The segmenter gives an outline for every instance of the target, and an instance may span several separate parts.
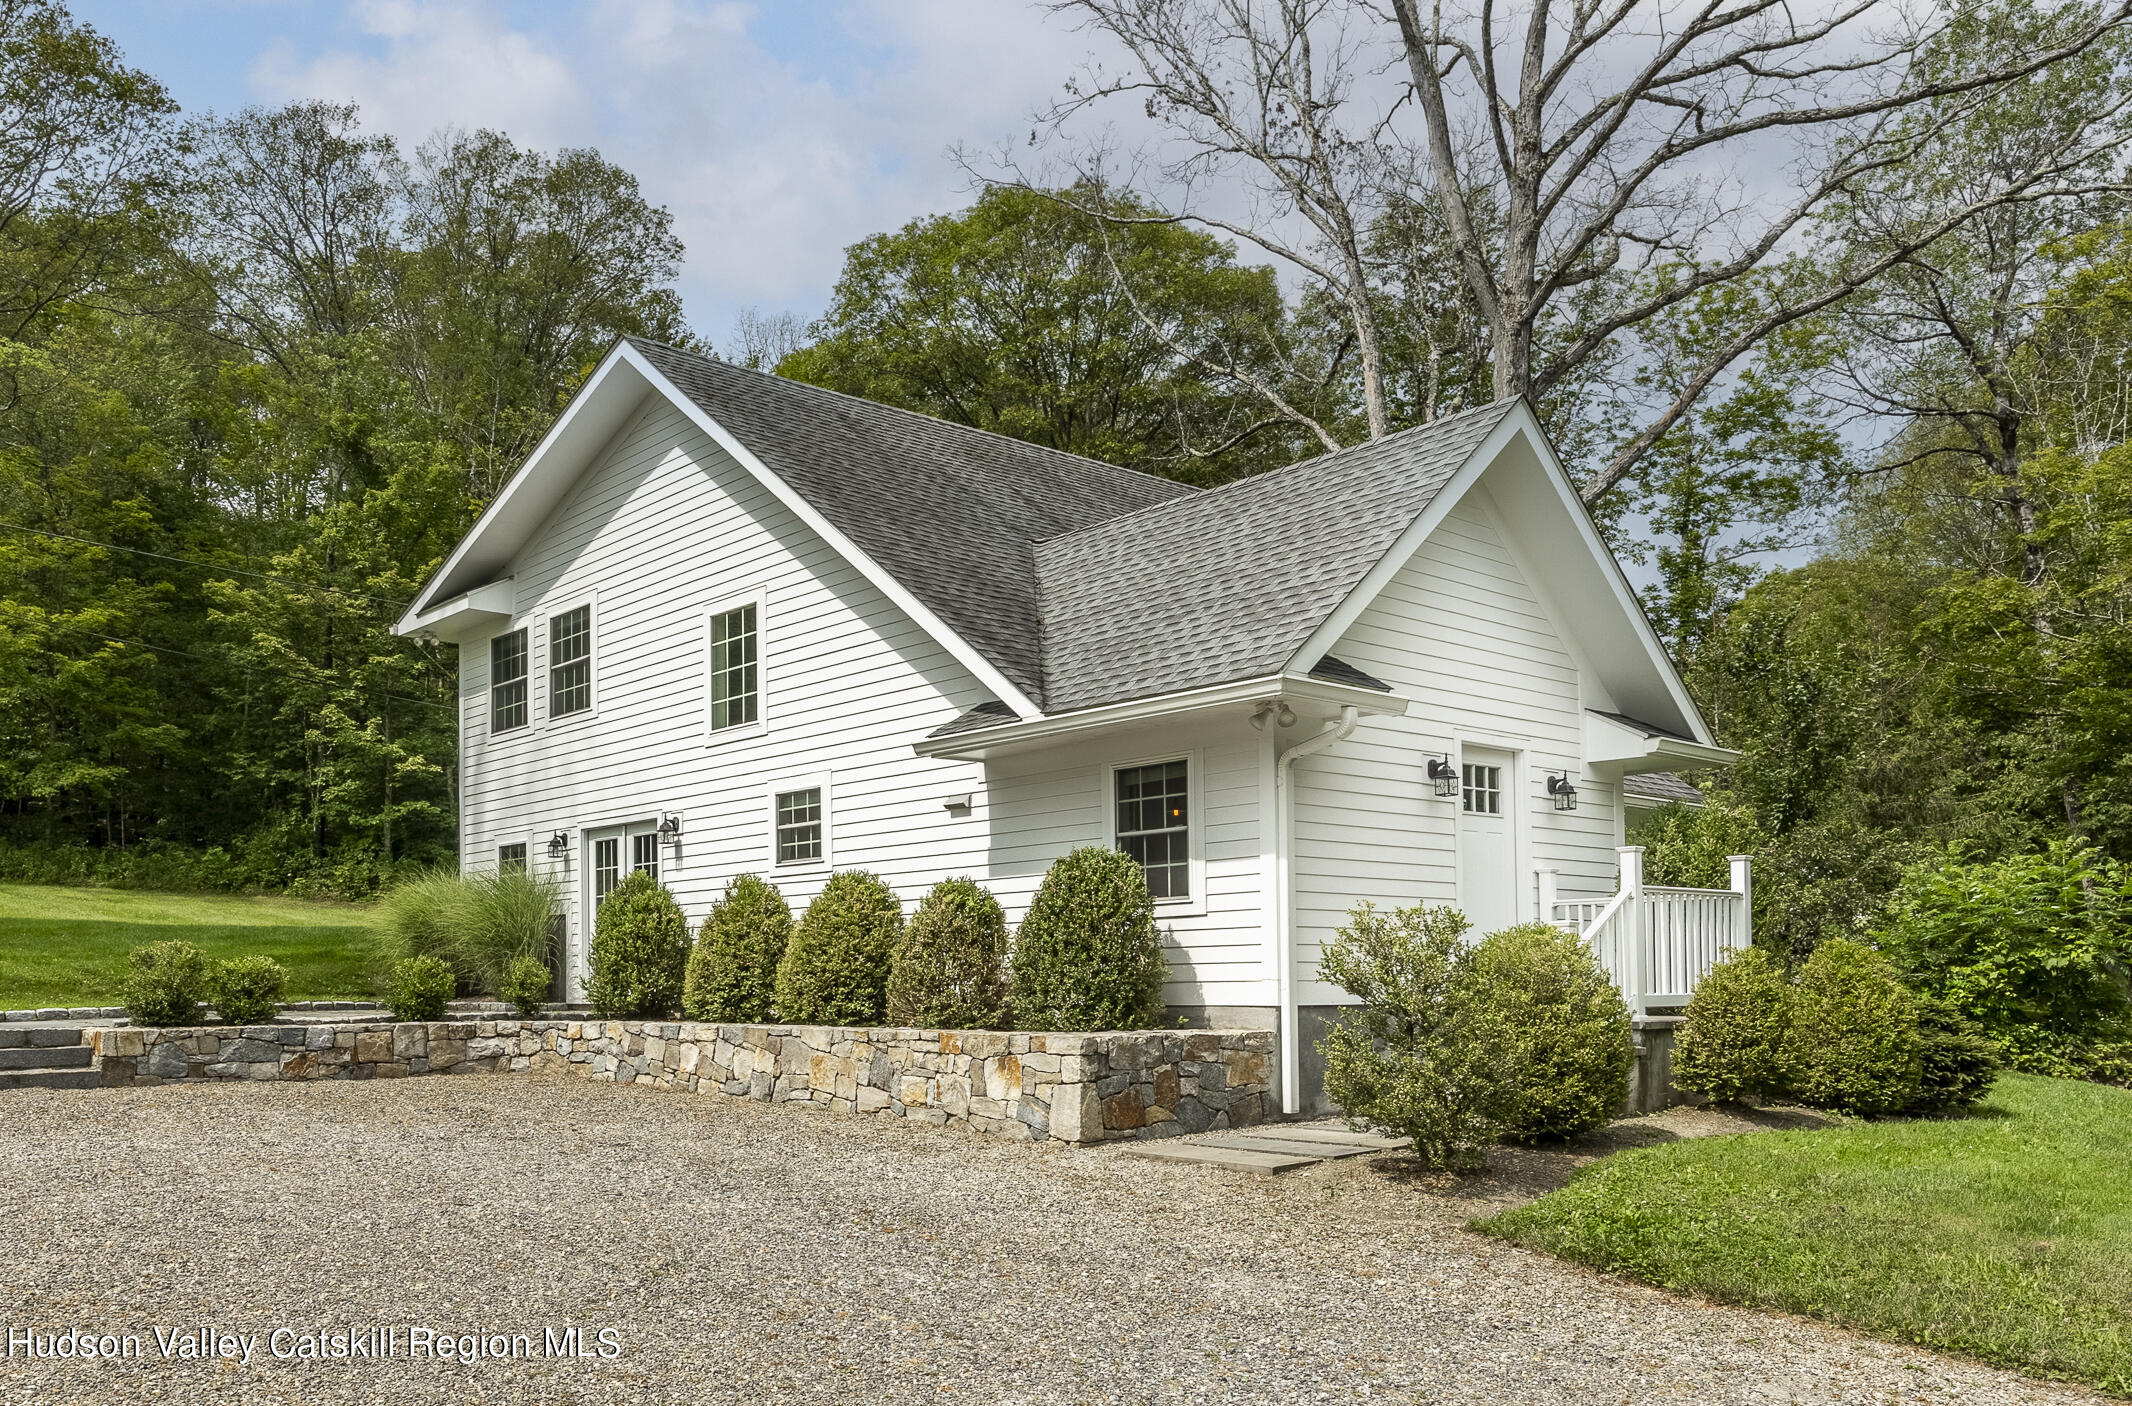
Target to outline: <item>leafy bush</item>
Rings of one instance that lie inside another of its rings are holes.
[[[1646,883],[1722,889],[1730,887],[1730,855],[1756,853],[1768,843],[1749,809],[1728,793],[1712,791],[1697,808],[1671,802],[1638,823],[1631,842],[1645,847],[1644,868]]]
[[[775,1000],[778,1019],[790,1023],[837,1025],[876,1025],[883,1019],[889,970],[902,928],[901,904],[881,878],[859,870],[833,874],[793,929],[775,976]]]
[[[496,994],[511,1004],[521,1017],[530,1019],[538,1015],[549,998],[554,975],[548,964],[533,956],[527,955],[513,959],[506,970],[504,979]]]
[[[1009,1024],[1005,963],[1009,943],[1004,913],[994,896],[971,879],[957,877],[935,885],[920,902],[896,949],[887,990],[887,1018],[894,1025],[958,1029],[996,1029]]]
[[[775,886],[751,874],[734,878],[705,919],[687,963],[682,1004],[685,1016],[698,1021],[750,1023],[768,1021],[772,1009],[778,965],[791,939],[792,921],[788,904]]]
[[[1410,1141],[1418,1155],[1435,1166],[1463,1172],[1479,1169],[1486,1146],[1499,1138],[1520,1112],[1521,1085],[1516,1072],[1517,1036],[1505,1020],[1503,1004],[1490,999],[1475,950],[1462,939],[1469,924],[1455,909],[1410,907],[1386,914],[1365,902],[1320,954],[1319,973],[1360,1000],[1318,1044],[1326,1059],[1325,1090],[1354,1124],[1378,1127]]]
[[[1163,1015],[1162,986],[1167,977],[1167,966],[1143,869],[1127,855],[1108,847],[1083,847],[1060,858],[1049,868],[1016,935],[1012,956],[1012,1001],[1022,1029],[1084,1031],[1145,1028],[1158,1022]]]
[[[670,892],[644,871],[631,871],[599,904],[589,956],[590,978],[586,993],[595,1013],[605,1018],[667,1016],[679,1005],[691,942],[685,918]]]
[[[427,956],[415,956],[403,960],[396,965],[386,985],[385,998],[388,1007],[399,1021],[433,1021],[441,1018],[456,989],[456,980],[450,967],[438,958]]]
[[[1791,1020],[1782,1051],[1786,1081],[1792,1095],[1808,1105],[1861,1114],[1887,1113],[1913,1106],[1920,1094],[1922,1043],[1916,1006],[1893,964],[1874,950],[1844,938],[1820,943],[1802,967],[1791,1004]]]
[[[122,987],[122,1001],[133,1025],[162,1027],[195,1025],[200,1022],[199,1004],[208,992],[208,959],[195,945],[171,939],[136,948],[129,953],[127,975]]]
[[[1954,851],[1907,871],[1879,940],[1919,989],[1944,998],[1980,1025],[2014,1066],[2055,1073],[2054,1055],[2078,1059],[2079,1046],[2116,1036],[2129,1010],[2125,970],[2132,959],[2132,871],[2091,848],[2054,841],[2044,850],[1983,863],[1964,863]]]
[[[209,981],[209,998],[223,1021],[233,1025],[263,1024],[275,1019],[288,979],[287,971],[270,956],[256,955],[216,962]]]
[[[452,941],[448,914],[465,883],[459,874],[444,868],[416,873],[387,889],[381,896],[371,942],[370,963],[372,984],[381,994],[389,989],[402,962],[415,957],[428,957],[442,962],[455,973],[455,990],[459,983],[458,954]]]
[[[1920,1092],[1907,1112],[1938,1112],[1958,1110],[1974,1104],[1989,1090],[2000,1064],[1997,1049],[1979,1025],[1944,998],[1913,992],[1921,1044]]]
[[[1519,1087],[1509,1130],[1524,1139],[1567,1138],[1604,1125],[1617,1116],[1626,1102],[1635,1053],[1631,1016],[1615,985],[1579,937],[1544,923],[1528,923],[1491,934],[1475,947],[1475,964],[1482,991],[1515,1039],[1511,1062]]]
[[[1774,1096],[1784,1091],[1784,1044],[1793,993],[1780,963],[1761,947],[1751,947],[1732,954],[1706,974],[1691,999],[1676,1039],[1672,1074],[1679,1087],[1722,1101]]]
[[[527,958],[547,964],[554,956],[554,918],[561,895],[559,883],[551,875],[512,870],[470,873],[442,892],[440,917],[455,969],[479,991],[504,998],[512,964]]]

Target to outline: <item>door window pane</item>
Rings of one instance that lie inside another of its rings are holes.
[[[777,794],[775,798],[776,863],[783,864],[819,861],[823,855],[821,789],[816,787]]]
[[[1501,767],[1468,763],[1462,765],[1462,807],[1465,812],[1492,815],[1501,814]]]
[[[757,609],[752,604],[711,616],[711,726],[713,731],[755,723],[759,713]]]
[[[605,899],[620,882],[620,837],[597,839],[594,843],[593,879],[595,907]]]
[[[659,878],[659,858],[657,837],[655,833],[647,832],[631,836],[631,867],[633,871],[646,873],[656,882]]]
[[[1158,900],[1189,898],[1190,862],[1187,763],[1183,760],[1117,770],[1116,777],[1117,842],[1120,849],[1140,863],[1146,873],[1150,894]]]
[[[498,870],[502,873],[524,873],[528,870],[527,855],[527,846],[523,843],[501,845],[498,850]]]
[[[524,628],[492,637],[490,667],[490,731],[498,733],[524,726],[527,721],[527,636]]]
[[[549,717],[560,717],[588,710],[592,704],[592,649],[589,605],[579,607],[557,616],[550,623],[550,646]]]

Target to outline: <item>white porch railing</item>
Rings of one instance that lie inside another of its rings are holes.
[[[1620,890],[1606,899],[1557,899],[1555,871],[1538,871],[1539,910],[1544,920],[1579,934],[1589,945],[1635,1014],[1685,1005],[1704,974],[1727,954],[1751,944],[1751,861],[1747,855],[1731,856],[1731,888],[1724,890],[1644,885],[1642,846],[1619,848]]]

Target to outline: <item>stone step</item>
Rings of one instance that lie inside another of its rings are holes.
[[[1276,1124],[1264,1124],[1253,1131],[1258,1134],[1294,1141],[1363,1146],[1378,1150],[1389,1150],[1407,1146],[1401,1140],[1373,1133],[1352,1131],[1343,1126],[1319,1124]]]
[[[94,1056],[90,1046],[78,1045],[43,1048],[0,1048],[0,1071],[39,1069],[79,1068],[91,1066]]]
[[[93,1068],[62,1068],[54,1069],[20,1070],[0,1072],[0,1090],[24,1088],[49,1088],[82,1089],[100,1087],[102,1072]]]
[[[1369,1143],[1320,1141],[1285,1137],[1277,1127],[1260,1130],[1206,1135],[1192,1140],[1192,1146],[1268,1153],[1318,1160],[1333,1160],[1371,1154],[1385,1149]]]
[[[1268,1175],[1312,1164],[1322,1159],[1318,1156],[1277,1153],[1238,1148],[1230,1148],[1168,1140],[1133,1143],[1120,1149],[1124,1154],[1153,1160],[1204,1165],[1226,1170]]]
[[[51,1048],[84,1045],[85,1028],[77,1025],[18,1024],[14,1026],[0,1026],[0,1049]]]

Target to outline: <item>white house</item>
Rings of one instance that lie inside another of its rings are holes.
[[[524,863],[565,877],[569,989],[581,988],[591,910],[628,868],[653,870],[697,919],[735,874],[763,873],[799,908],[838,867],[877,871],[911,904],[938,878],[967,874],[990,886],[1017,919],[1050,861],[1079,844],[1116,844],[1146,865],[1170,948],[1169,1002],[1191,1020],[1277,1027],[1287,1107],[1311,1098],[1313,1031],[1342,993],[1317,981],[1316,952],[1356,903],[1458,903],[1483,931],[1538,916],[1620,936],[1647,900],[1616,864],[1628,805],[1666,800],[1674,767],[1724,761],[1526,404],[1497,404],[1211,491],[1171,482],[634,340],[616,346],[397,626],[461,646],[461,854],[467,868]],[[1633,1001],[1684,985],[1625,948],[1608,956]],[[1743,898],[1716,919],[1720,944],[1745,935]],[[1662,925],[1637,918],[1638,943]]]

